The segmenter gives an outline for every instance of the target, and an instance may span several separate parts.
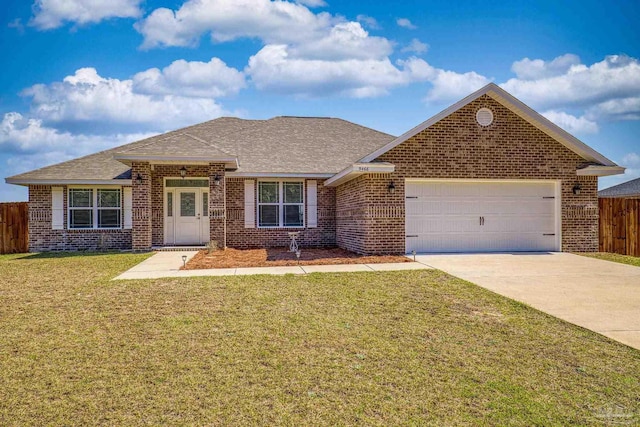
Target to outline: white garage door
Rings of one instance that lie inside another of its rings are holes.
[[[548,251],[559,250],[559,238],[556,217],[556,182],[496,181],[418,181],[408,180],[405,187],[406,205],[406,252],[487,252],[510,251]]]

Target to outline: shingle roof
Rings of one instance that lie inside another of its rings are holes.
[[[239,164],[238,172],[261,173],[336,173],[360,158],[394,140],[393,136],[337,118],[276,117],[268,120],[252,120],[224,117],[163,134],[87,156],[10,177],[7,181],[52,180],[97,180],[130,179],[130,167],[113,157],[167,155],[182,157],[237,157]]]
[[[598,192],[598,197],[612,197],[635,196],[640,196],[640,178],[636,178],[638,179],[631,180],[624,183],[613,186]]]

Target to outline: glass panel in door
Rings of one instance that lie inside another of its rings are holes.
[[[180,192],[180,216],[185,217],[196,217],[196,192]]]

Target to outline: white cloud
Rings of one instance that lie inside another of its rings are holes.
[[[267,45],[249,60],[249,64],[245,70],[258,89],[307,96],[323,96],[335,94],[356,97],[370,97],[386,94],[390,88],[426,79],[425,69],[431,68],[425,61],[415,58],[399,63],[402,69],[395,67],[388,58],[376,59],[349,59],[329,61],[325,60],[295,58],[290,56],[287,45]]]
[[[297,0],[296,3],[307,6],[308,7],[321,7],[328,6],[326,2],[322,0]]]
[[[622,55],[607,56],[604,60],[588,66],[574,63],[576,58],[565,55],[562,61],[555,60],[541,65],[536,61],[530,61],[538,64],[533,71],[527,72],[523,71],[523,60],[514,64],[519,74],[526,76],[527,80],[514,78],[501,85],[506,90],[520,99],[538,109],[566,108],[570,106],[585,108],[600,106],[589,113],[589,120],[595,120],[599,114],[607,114],[612,111],[617,115],[624,116],[630,107],[632,114],[637,111],[637,103],[633,98],[640,97],[640,63],[637,59]],[[620,100],[629,98],[633,100],[622,102]],[[538,75],[538,79],[528,80]]]
[[[404,28],[411,29],[415,29],[417,28],[409,19],[405,18],[398,18],[396,21],[397,25]]]
[[[587,116],[595,118],[603,118],[611,120],[640,120],[640,97],[630,97],[628,98],[614,99],[601,103],[589,108],[587,111]]]
[[[434,76],[429,79],[433,86],[427,95],[426,100],[429,102],[436,102],[440,103],[456,101],[466,96],[489,83],[490,79],[475,72],[458,73],[453,71],[436,69]]]
[[[149,137],[154,133],[111,134],[99,136],[95,135],[73,134],[44,126],[40,120],[26,118],[16,112],[5,113],[0,124],[0,151],[10,155],[2,167],[3,173],[2,177],[7,177],[45,166],[61,162]],[[26,200],[27,192],[18,186],[5,184],[3,179],[0,183],[0,201],[9,201]]]
[[[202,34],[209,33],[214,41],[223,42],[243,37],[260,39],[267,43],[288,43],[312,40],[326,34],[334,23],[344,21],[325,12],[315,14],[303,5],[284,1],[254,0],[188,0],[176,11],[165,8],[156,9],[142,21],[136,23],[135,27],[144,37],[143,48],[151,48],[159,46],[195,46]]]
[[[631,168],[640,168],[640,154],[633,152],[625,155],[621,161],[621,165]]]
[[[474,72],[461,73],[435,68],[422,59],[413,57],[406,60],[398,60],[395,66],[386,55],[378,58],[310,59],[294,55],[288,45],[268,45],[251,57],[245,71],[257,89],[274,92],[304,96],[329,96],[334,95],[363,98],[385,95],[393,88],[417,82],[430,82],[432,86],[428,93],[426,101],[440,103],[458,99],[487,84],[491,80]]]
[[[415,38],[413,38],[409,44],[401,49],[402,52],[412,52],[417,54],[421,54],[426,53],[429,47],[429,45],[420,41],[419,39]]]
[[[49,85],[37,84],[22,93],[32,98],[31,110],[34,117],[50,122],[65,122],[88,123],[99,125],[112,125],[133,124],[143,129],[154,130],[179,127],[219,117],[225,112],[212,98],[192,98],[174,95],[151,95],[135,93],[132,80],[123,80],[101,77],[94,68],[83,68],[76,71],[74,75],[65,77],[62,82],[55,82]],[[167,83],[166,78],[162,84]]]
[[[289,50],[290,55],[298,58],[311,59],[341,60],[352,59],[369,59],[382,58],[390,55],[393,49],[391,42],[384,38],[378,37],[371,37],[362,27],[360,23],[356,22],[337,23],[325,37],[299,44],[294,44]]]
[[[36,0],[33,6],[34,15],[29,24],[38,28],[38,29],[45,30],[56,28],[62,26],[66,22],[76,23],[81,25],[100,22],[105,19],[114,18],[136,18],[142,15],[139,6],[142,0]]]
[[[111,134],[107,135],[76,135],[49,127],[44,126],[41,120],[26,118],[21,114],[16,112],[10,112],[5,114],[0,124],[0,147],[6,152],[11,152],[23,155],[37,154],[39,156],[45,156],[45,161],[52,158],[56,161],[60,161],[99,151],[117,146],[129,142],[146,138],[155,133]],[[43,162],[35,162],[38,164],[29,164],[24,170],[42,166]]]
[[[133,90],[140,94],[163,95],[174,95],[205,98],[214,98],[236,94],[246,86],[243,73],[233,68],[228,67],[224,62],[217,58],[213,58],[208,62],[191,61],[178,60],[161,70],[154,68],[133,75]]]
[[[379,24],[375,18],[363,14],[359,14],[358,16],[357,14],[356,20],[368,28],[374,30],[380,29],[381,28]]]
[[[599,188],[602,189],[623,183],[640,177],[640,153],[632,152],[626,154],[618,164],[626,168],[625,173],[621,175],[610,176],[601,178],[599,180]]]
[[[533,59],[525,58],[512,64],[511,70],[515,73],[519,80],[535,80],[557,76],[567,73],[572,66],[580,64],[580,59],[577,55],[571,54],[566,54],[557,57],[550,61],[544,61],[540,59]]]
[[[562,111],[552,110],[540,113],[545,117],[571,134],[588,134],[597,133],[599,130],[597,123],[589,120],[583,116],[581,117],[577,117]]]

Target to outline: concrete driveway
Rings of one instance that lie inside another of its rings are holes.
[[[596,332],[640,350],[640,268],[566,253],[514,253],[510,254],[462,254],[418,255],[416,260],[481,286],[499,294],[524,303],[554,316]]]

